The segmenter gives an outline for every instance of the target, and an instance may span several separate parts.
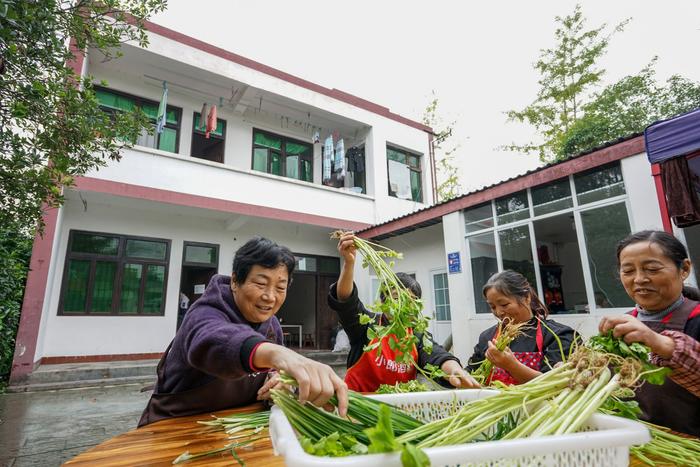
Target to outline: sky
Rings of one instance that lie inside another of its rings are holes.
[[[515,176],[540,165],[537,156],[504,151],[498,147],[512,142],[525,143],[537,137],[527,124],[507,123],[504,111],[523,108],[533,101],[538,89],[538,75],[533,66],[541,49],[554,47],[555,16],[569,15],[577,2],[566,0],[504,0],[470,1],[358,0],[343,2],[328,0],[197,0],[169,0],[167,10],[153,18],[154,22],[324,86],[336,88],[390,108],[395,113],[420,121],[433,92],[439,100],[438,114],[445,122],[456,121],[451,144],[460,145],[455,157],[463,193]],[[623,32],[614,36],[606,54],[598,63],[606,72],[601,85],[611,84],[625,76],[638,73],[656,54],[659,58],[656,68],[659,81],[675,74],[700,82],[700,62],[697,51],[700,40],[700,2],[692,0],[580,0],[589,30],[606,22],[609,28],[628,18],[632,19]]]

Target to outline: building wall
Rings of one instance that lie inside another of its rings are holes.
[[[328,239],[328,229],[310,227],[299,224],[251,219],[247,222],[239,222],[235,230],[226,230],[231,224],[217,213],[205,212],[200,213],[172,208],[155,209],[154,203],[142,203],[132,200],[115,203],[103,200],[93,200],[87,195],[87,209],[79,200],[69,199],[62,209],[63,222],[58,226],[57,245],[53,254],[54,274],[50,277],[35,360],[52,356],[103,355],[162,352],[175,334],[181,267],[184,241],[211,243],[220,245],[218,273],[230,275],[234,251],[254,235],[264,235],[290,248],[293,252],[331,256],[335,255],[334,243]],[[58,306],[69,234],[70,229],[158,238],[171,240],[170,259],[168,268],[164,316],[58,316]]]

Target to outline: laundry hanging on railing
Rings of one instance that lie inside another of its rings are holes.
[[[341,138],[336,142],[335,147],[335,151],[334,170],[338,175],[339,178],[343,178],[345,175],[345,159],[344,140]]]
[[[163,83],[163,92],[162,97],[160,102],[156,119],[156,123],[155,132],[158,134],[162,133],[166,122],[168,89],[167,84],[164,80]]]
[[[330,134],[325,140],[323,148],[323,159],[322,163],[323,167],[323,181],[325,182],[330,181],[331,177],[331,173],[334,150],[333,138]]]
[[[210,133],[215,131],[217,127],[217,109],[216,105],[212,105],[207,118],[206,129],[205,134],[205,138],[208,139],[210,135]]]
[[[199,122],[197,130],[203,131],[207,130],[206,129],[208,105],[206,102],[204,102],[200,114]]]

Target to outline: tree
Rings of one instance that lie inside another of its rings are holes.
[[[519,145],[515,143],[502,147],[507,150],[529,153],[537,153],[542,161],[550,162],[556,159],[562,136],[577,119],[590,89],[600,81],[604,71],[596,66],[596,62],[606,51],[610,40],[613,34],[623,30],[629,19],[618,24],[611,33],[606,33],[607,24],[585,31],[585,20],[580,5],[576,5],[573,14],[563,17],[556,16],[555,20],[559,25],[555,32],[556,47],[542,50],[539,59],[534,65],[540,76],[539,83],[540,89],[534,102],[520,111],[514,110],[506,112],[509,121],[525,122],[533,126],[539,134],[540,140]]]
[[[71,185],[75,177],[119,158],[120,149],[133,141],[150,123],[142,112],[110,114],[101,111],[94,92],[92,77],[79,77],[70,66],[75,54],[90,49],[91,53],[104,55],[106,59],[120,55],[118,48],[122,42],[132,41],[146,47],[148,38],[143,23],[150,15],[165,8],[165,0],[0,0],[0,225],[31,231],[37,223],[41,226],[42,206],[55,207],[62,203],[62,187]]]
[[[424,111],[423,123],[431,127],[435,133],[433,141],[433,148],[436,162],[438,203],[457,197],[460,193],[460,185],[457,168],[454,164],[455,154],[460,147],[447,142],[451,138],[455,122],[453,121],[443,127],[442,120],[437,114],[438,100],[433,91],[432,99]]]
[[[644,128],[655,121],[665,119],[700,107],[700,83],[691,81],[678,75],[674,75],[667,79],[665,85],[658,84],[654,68],[657,58],[655,58],[636,75],[628,76],[605,88],[593,97],[592,101],[583,107],[584,115],[578,120],[563,134],[557,154],[560,158],[567,157],[586,151],[623,137],[642,132]]]

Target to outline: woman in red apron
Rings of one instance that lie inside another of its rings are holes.
[[[616,336],[624,336],[625,342],[640,342],[652,348],[651,360],[654,364],[671,368],[672,372],[663,385],[642,384],[636,391],[636,398],[643,412],[643,418],[653,423],[696,436],[700,436],[700,295],[697,289],[684,286],[684,282],[690,275],[691,263],[684,245],[671,234],[658,231],[643,231],[631,235],[621,241],[616,250],[621,281],[627,293],[638,306],[628,314],[606,317],[600,322],[599,328],[602,334],[612,329]]]
[[[484,359],[490,360],[494,367],[487,383],[496,380],[508,385],[524,383],[547,371],[566,356],[577,334],[569,327],[551,320],[546,320],[548,311],[545,305],[540,301],[532,287],[524,276],[514,271],[506,270],[491,277],[483,288],[483,293],[493,313],[499,321],[509,321],[515,323],[528,323],[522,334],[511,342],[508,348],[500,352],[492,342],[498,337],[498,324],[482,332],[468,366],[469,371],[476,370]],[[562,357],[557,339],[561,342],[564,353]]]
[[[370,324],[361,324],[358,317],[363,314],[370,314],[360,300],[353,280],[356,250],[354,244],[354,236],[350,231],[341,237],[338,244],[338,250],[344,261],[338,282],[330,286],[328,301],[329,306],[338,313],[339,320],[348,336],[351,346],[347,362],[348,370],[344,379],[349,389],[361,392],[374,392],[383,384],[393,385],[399,382],[407,382],[416,378],[416,368],[412,365],[398,362],[396,351],[391,349],[390,342],[395,336],[386,336],[375,351],[364,352],[365,345],[377,343],[366,336]],[[464,371],[458,359],[433,341],[432,353],[427,353],[422,347],[422,335],[416,335],[418,342],[411,351],[412,358],[422,368],[430,364],[442,369],[449,377],[439,383],[445,386],[462,388],[478,387],[477,383]],[[408,274],[398,273],[398,278],[409,291],[417,298],[421,298],[421,288],[418,282]],[[379,320],[385,320],[386,316],[379,316]]]

